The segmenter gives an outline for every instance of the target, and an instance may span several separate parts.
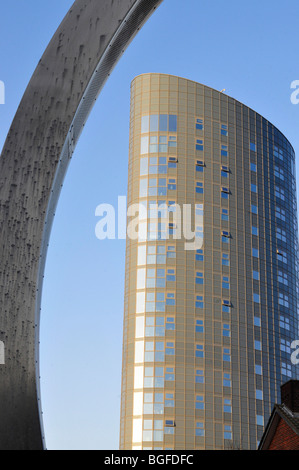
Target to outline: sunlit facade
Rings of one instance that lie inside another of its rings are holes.
[[[127,237],[126,263],[120,449],[128,450],[256,449],[274,404],[280,400],[280,385],[291,377],[296,378],[296,370],[291,361],[291,342],[297,338],[297,219],[294,151],[287,139],[268,121],[248,107],[220,92],[186,79],[162,74],[144,74],[133,79],[131,90],[130,140],[128,184],[128,205],[141,204],[139,219],[139,238]],[[193,245],[183,229],[185,206],[191,207]]]

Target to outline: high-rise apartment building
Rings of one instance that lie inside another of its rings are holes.
[[[293,148],[279,130],[256,112],[225,94],[189,80],[162,74],[144,74],[133,79],[131,91],[130,146],[129,154],[128,205],[140,204],[139,237],[127,238],[120,449],[127,449],[256,449],[273,406],[280,398],[280,385],[291,377],[296,378],[296,369],[291,360],[291,342],[297,338],[297,225],[295,159]],[[191,212],[191,232],[188,216]]]

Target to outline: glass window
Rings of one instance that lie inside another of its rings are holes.
[[[169,137],[168,146],[172,148],[176,148],[177,147],[177,143],[176,138],[175,136],[171,136]]]
[[[259,250],[255,248],[252,248],[252,256],[258,258],[259,258]]]
[[[167,293],[166,304],[168,306],[175,306],[176,303],[175,298],[175,294],[173,293]]]
[[[290,330],[290,320],[286,317],[282,315],[280,315],[280,317],[279,326],[284,329],[289,330]]]
[[[175,330],[175,321],[173,317],[167,317],[166,322],[166,330]]]
[[[279,207],[276,207],[276,217],[283,221],[287,220],[286,219],[286,214],[285,210]]]
[[[251,163],[250,166],[251,171],[256,172],[257,172],[257,165],[255,163]]]
[[[156,403],[154,405],[154,414],[156,415],[160,415],[164,414],[164,404]]]
[[[230,349],[226,348],[224,348],[223,351],[223,361],[227,362],[231,362],[231,360]]]
[[[256,293],[253,293],[253,301],[256,303],[260,303],[260,295]]]
[[[198,358],[204,358],[204,346],[201,344],[197,344],[196,347],[195,356]]]
[[[255,280],[259,280],[260,279],[260,275],[258,271],[253,270],[253,279]]]
[[[287,377],[292,377],[291,365],[284,362],[282,362],[281,367],[281,371],[282,375],[286,376]]]
[[[284,189],[283,189],[278,186],[276,186],[275,189],[275,196],[279,198],[284,201],[285,199],[285,193]]]
[[[278,261],[280,261],[284,263],[287,263],[287,254],[283,251],[279,249],[278,251],[277,249],[277,257]]]
[[[195,436],[196,435],[198,437],[204,437],[205,433],[204,427],[204,423],[202,422],[196,422]]]
[[[145,137],[141,137],[141,146],[140,151],[141,155],[146,154],[148,153],[149,143],[149,137],[147,136],[143,136]]]
[[[159,442],[163,441],[164,437],[163,439],[163,429],[162,431],[158,431],[154,430],[153,437],[154,435],[153,439],[155,442]],[[160,448],[156,448],[156,446],[154,450],[158,450]],[[143,449],[145,450],[144,446]]]
[[[140,176],[147,176],[148,174],[148,157],[144,157],[140,159]]]
[[[279,148],[278,146],[274,146],[274,155],[277,159],[278,158],[283,161],[284,157],[283,149]]]
[[[232,413],[232,410],[231,399],[224,399],[223,410],[226,413]]]
[[[157,317],[156,321],[155,336],[160,337],[161,337],[165,336],[164,319],[163,317]]]
[[[138,266],[145,265],[146,263],[146,245],[139,245],[138,248]]]
[[[227,289],[231,288],[230,287],[229,281],[229,277],[225,276],[223,276],[222,281],[222,288]]]
[[[196,163],[196,172],[198,172],[203,173],[204,169],[204,167],[205,165],[203,160],[197,160]]]
[[[224,439],[231,440],[232,440],[232,429],[231,425],[225,425],[224,428]]]
[[[204,277],[203,272],[197,272],[196,275],[196,284],[198,284],[203,285],[204,283]]]
[[[275,177],[276,177],[282,180],[283,182],[284,180],[284,173],[283,169],[282,169],[278,166],[275,165],[275,169],[274,173]]]
[[[177,158],[175,157],[169,157],[168,160],[168,168],[177,168]]]
[[[162,132],[168,132],[168,115],[160,115],[159,126],[159,131]]]
[[[157,153],[158,151],[158,140],[157,136],[152,136],[150,137],[149,152],[152,153]]]
[[[168,190],[176,190],[176,179],[169,179],[168,182]]]
[[[258,236],[258,228],[253,226],[252,227],[252,235]]]
[[[196,209],[196,216],[202,216],[202,218],[204,214],[203,205],[203,204],[197,204],[195,205]]]
[[[222,265],[225,266],[229,266],[230,264],[229,255],[225,253],[223,253],[222,256]]]
[[[278,281],[283,284],[287,286],[288,284],[288,275],[285,273],[281,271],[279,271],[278,274]]]
[[[171,427],[175,426],[174,420],[166,420],[165,422],[165,426],[171,426]]]
[[[143,441],[146,442],[152,441],[153,431],[148,431],[144,430],[143,433]]]
[[[204,410],[205,408],[204,401],[204,397],[200,395],[201,396],[197,395],[196,398],[195,405],[195,409],[200,410]]]
[[[174,399],[174,394],[172,393],[166,393],[165,396],[165,408],[173,408],[175,404]]]
[[[222,230],[222,242],[225,243],[229,243],[230,236],[230,232]]]
[[[148,133],[149,131],[149,116],[147,115],[148,116],[143,116],[141,120],[141,131],[142,135],[144,133]]]
[[[196,118],[196,129],[201,130],[205,129],[204,128],[204,123],[203,119],[198,118],[197,120]]]
[[[204,150],[204,146],[203,141],[204,140],[198,139],[196,141],[196,150],[198,151],[202,151]]]
[[[199,383],[203,384],[205,381],[204,375],[204,371],[202,370],[197,369],[195,372],[195,383],[199,384]]]
[[[231,306],[231,302],[229,300],[223,299],[222,302],[222,311],[225,313],[230,313]]]
[[[263,400],[263,391],[261,390],[256,389],[256,399]]]
[[[221,156],[227,157],[228,155],[228,147],[226,145],[222,145],[221,148]]]
[[[168,246],[167,249],[167,256],[168,260],[169,258],[171,259],[176,258],[176,255],[175,246]]]
[[[256,421],[257,425],[264,426],[264,417],[261,415],[257,415],[256,417]]]
[[[251,207],[251,212],[254,214],[258,214],[258,207],[257,206],[252,204]]]
[[[221,125],[221,135],[224,136],[228,136],[228,129],[227,125]]]
[[[136,313],[144,313],[145,311],[145,292],[141,292],[136,294]]]
[[[222,209],[222,213],[221,218],[223,221],[229,221],[229,211],[226,209]]]
[[[256,152],[256,144],[254,143],[250,143],[250,150]]]
[[[198,194],[202,194],[204,193],[204,189],[203,184],[202,182],[196,182],[196,193]]]
[[[177,116],[175,115],[169,115],[169,132],[172,133],[170,132],[176,133],[177,131]]]
[[[204,331],[204,324],[203,320],[196,320],[195,331],[198,333],[203,333]]]
[[[203,296],[196,296],[195,307],[198,308],[203,309],[204,307],[204,305]]]
[[[142,268],[137,270],[137,290],[145,289],[145,286],[146,272],[145,268]]]
[[[168,342],[166,343],[165,354],[168,355],[173,355],[171,356],[175,355],[175,347],[174,342]]]
[[[158,132],[158,126],[159,116],[157,115],[151,115],[150,118],[150,132]]]
[[[287,308],[289,307],[289,297],[286,295],[282,293],[279,293],[279,305],[283,306]]]
[[[222,187],[221,190],[221,197],[224,199],[228,199],[230,193],[229,188],[226,187]]]
[[[255,193],[257,193],[257,185],[255,184],[251,184],[251,191]]]
[[[167,271],[166,280],[170,282],[174,282],[176,279],[175,270],[173,269],[168,269]]]
[[[291,354],[291,342],[283,338],[281,338],[280,341],[280,350],[288,354]]]
[[[260,318],[255,316],[254,319],[254,325],[258,327],[262,326],[261,325],[261,320]]]
[[[196,370],[195,377],[195,383],[204,383],[204,371],[202,370]]]
[[[286,242],[287,240],[286,233],[287,232],[279,227],[277,227],[276,230],[276,235],[277,239],[281,240],[282,242]]]
[[[255,373],[258,375],[262,375],[262,366],[260,365],[255,365]]]
[[[159,139],[159,152],[162,153],[167,153],[168,148],[167,145],[167,136],[160,136]]]
[[[223,324],[223,328],[222,333],[224,337],[229,337],[231,336],[230,329],[230,325],[228,324]]]
[[[140,189],[139,196],[140,198],[147,197],[148,187],[148,180],[146,179],[141,179],[140,182]]]
[[[230,373],[224,373],[223,376],[223,386],[227,387],[231,387],[231,377]]]
[[[166,368],[165,379],[165,381],[174,381],[175,379],[174,368]]]
[[[202,261],[204,260],[204,256],[203,251],[201,248],[200,250],[196,250],[196,254],[195,257],[196,261]]]

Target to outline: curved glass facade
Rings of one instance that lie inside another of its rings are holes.
[[[294,151],[287,139],[267,120],[239,102],[215,90],[189,80],[162,74],[144,74],[133,79],[131,90],[130,146],[129,155],[128,206],[139,204],[139,236],[127,238],[120,449],[256,449],[274,404],[280,401],[280,384],[297,376],[295,367],[291,362],[291,342],[297,338],[297,213]]]

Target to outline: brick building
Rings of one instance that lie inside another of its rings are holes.
[[[281,390],[281,405],[277,404],[274,407],[268,423],[265,429],[264,433],[260,442],[258,450],[299,450],[299,381],[291,380],[282,385]]]

